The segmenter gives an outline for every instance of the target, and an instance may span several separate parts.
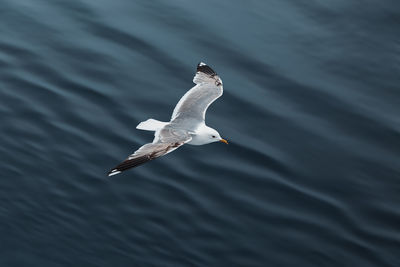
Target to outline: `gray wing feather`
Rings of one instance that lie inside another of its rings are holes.
[[[168,127],[164,127],[159,131],[154,140],[153,143],[149,143],[144,145],[137,150],[132,154],[124,161],[109,171],[108,176],[117,174],[123,171],[137,166],[157,158],[173,151],[184,144],[188,142],[192,139],[191,135],[186,131],[173,129]]]
[[[196,85],[191,89],[180,99],[173,112],[171,119],[171,123],[184,123],[187,127],[198,125],[199,122],[204,122],[207,109],[213,102],[223,94],[223,88],[222,81],[218,75],[208,66],[201,62],[197,67],[197,71],[193,81]]]

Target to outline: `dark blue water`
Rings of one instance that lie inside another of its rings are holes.
[[[0,266],[319,266],[400,266],[400,4],[397,0],[375,1],[338,0],[334,1],[122,1],[53,1],[47,0],[25,1],[2,0],[0,6]],[[152,140],[152,133],[135,130],[136,124],[148,118],[168,120],[177,101],[191,87],[196,64],[203,60],[216,70],[224,82],[225,94],[209,108],[206,122],[230,141],[230,145],[185,146],[173,153],[109,179],[105,173],[143,144]]]

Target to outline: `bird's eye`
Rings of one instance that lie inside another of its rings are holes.
[[[212,138],[215,138],[217,136],[213,135],[212,134]]]

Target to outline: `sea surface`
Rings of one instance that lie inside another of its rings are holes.
[[[400,262],[400,2],[396,0],[373,1],[339,0],[191,1],[67,0],[0,0],[0,267],[39,266],[84,266],[178,266],[343,267],[399,267]],[[153,139],[153,133],[134,129],[138,123],[149,118],[168,121],[175,105],[183,94],[193,86],[192,79],[199,61],[205,61],[222,77],[225,93],[208,109],[207,124],[220,132],[231,144],[216,143],[203,146],[185,146],[164,157],[109,178],[106,173],[140,146]]]

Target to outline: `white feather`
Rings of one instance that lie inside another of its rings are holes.
[[[142,122],[138,124],[136,128],[142,130],[153,131],[157,131],[157,130],[162,128],[167,124],[168,124],[167,122],[163,122],[153,119],[149,119],[147,120]]]

